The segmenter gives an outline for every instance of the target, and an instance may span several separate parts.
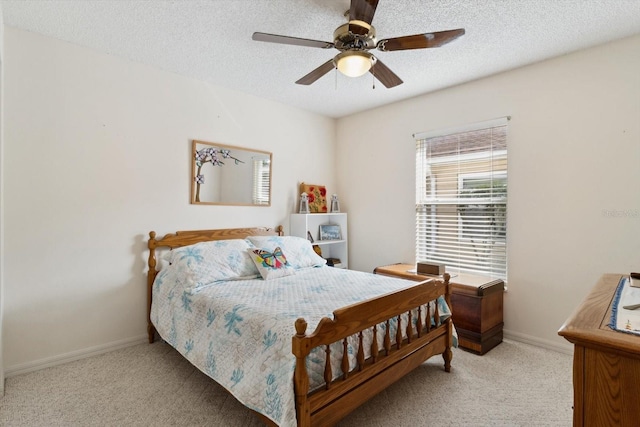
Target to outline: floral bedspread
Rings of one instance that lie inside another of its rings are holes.
[[[154,283],[151,319],[161,337],[176,349],[195,366],[228,390],[244,405],[266,416],[281,426],[296,426],[296,419],[293,377],[295,358],[291,351],[291,338],[295,333],[294,320],[302,316],[308,323],[307,333],[313,332],[321,318],[328,317],[338,308],[381,295],[395,290],[413,286],[415,282],[384,276],[324,266],[299,270],[294,275],[266,281],[262,279],[215,282],[194,293],[186,290],[181,279],[170,269],[161,270]],[[312,353],[308,359],[311,388],[322,383],[322,355]],[[442,297],[438,302],[442,321],[450,316],[450,311]],[[334,371],[339,374],[339,360]]]

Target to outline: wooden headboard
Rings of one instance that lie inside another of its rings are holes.
[[[197,243],[209,241],[232,239],[243,239],[249,236],[268,236],[272,235],[283,236],[283,227],[278,225],[275,229],[264,227],[221,229],[178,231],[172,234],[168,234],[157,240],[155,231],[150,231],[148,244],[149,252],[147,286],[147,311],[149,342],[152,343],[154,339],[155,329],[151,322],[150,317],[152,297],[152,291],[153,283],[158,273],[156,268],[157,264],[156,256],[155,252],[156,248],[167,248],[172,249]]]

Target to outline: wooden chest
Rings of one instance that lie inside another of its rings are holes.
[[[485,277],[461,273],[462,274],[454,274],[450,280],[451,286],[451,305],[453,322],[458,334],[459,348],[482,355],[503,341],[503,304],[504,284],[503,280],[495,280]],[[415,266],[410,264],[394,264],[375,268],[374,273],[418,281],[425,280],[432,276],[420,275],[415,272]]]

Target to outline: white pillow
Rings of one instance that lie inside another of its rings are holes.
[[[273,252],[278,246],[286,254],[286,258],[292,268],[297,269],[322,266],[326,264],[326,260],[318,255],[314,250],[310,242],[304,238],[293,236],[248,236],[247,239],[258,248]]]
[[[184,282],[188,290],[195,291],[202,287],[217,281],[252,279],[257,278],[259,273],[247,251],[251,246],[245,239],[232,239],[204,242],[177,248],[164,255],[165,260],[169,262],[173,268],[181,272],[184,278]]]
[[[295,270],[291,268],[284,253],[278,246],[274,251],[269,251],[262,249],[252,248],[254,249],[248,249],[249,254],[260,274],[264,280],[287,276],[294,274]]]

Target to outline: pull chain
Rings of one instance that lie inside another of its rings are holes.
[[[372,89],[375,89],[375,61],[372,65],[371,73],[372,75]]]

